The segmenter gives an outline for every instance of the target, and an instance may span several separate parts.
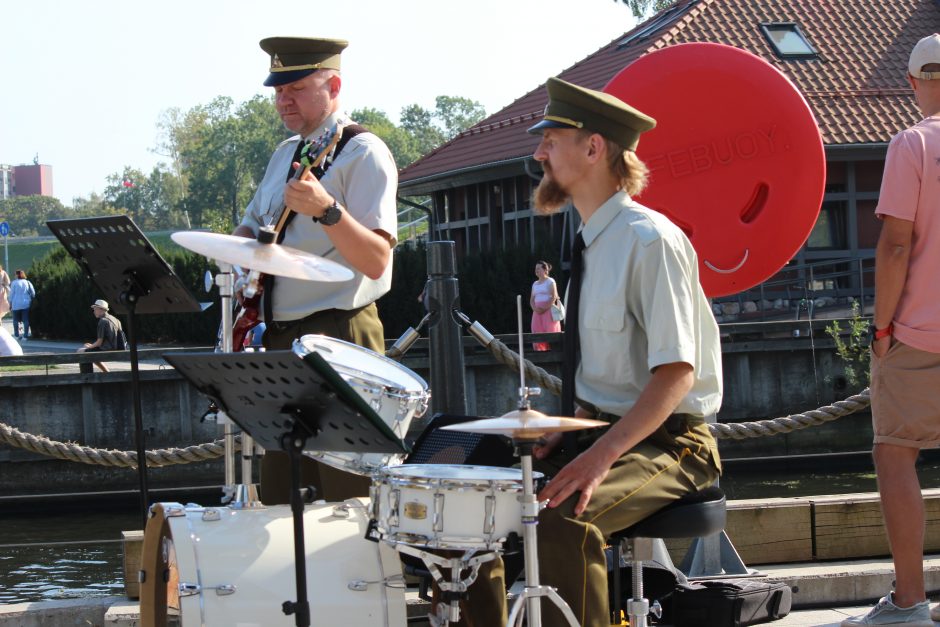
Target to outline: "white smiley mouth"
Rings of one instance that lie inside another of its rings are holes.
[[[748,258],[749,254],[749,249],[745,249],[742,260],[737,265],[729,269],[722,269],[715,266],[707,260],[702,261],[708,269],[720,274],[730,274],[736,272],[744,265]]]

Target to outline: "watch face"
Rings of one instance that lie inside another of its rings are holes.
[[[319,219],[320,223],[326,226],[330,226],[336,224],[340,219],[342,215],[342,211],[335,201],[324,213]]]

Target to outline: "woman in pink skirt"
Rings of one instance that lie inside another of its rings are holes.
[[[542,333],[561,332],[561,323],[552,319],[551,306],[559,297],[555,280],[549,276],[552,265],[545,261],[538,261],[535,267],[535,273],[537,279],[532,286],[530,298],[530,306],[533,311],[531,323],[531,333]],[[535,342],[532,347],[537,351],[548,351],[550,347],[548,342]]]

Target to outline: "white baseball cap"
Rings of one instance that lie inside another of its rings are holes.
[[[929,80],[940,79],[940,72],[926,72],[922,71],[923,66],[930,64],[940,64],[940,34],[935,33],[921,39],[912,50],[909,62],[909,72],[912,77],[924,80]]]
[[[99,299],[95,301],[91,307],[99,307],[107,311],[109,308],[107,301],[100,299]]]

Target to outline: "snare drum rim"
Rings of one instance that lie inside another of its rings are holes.
[[[421,464],[404,464],[395,466],[389,466],[376,471],[373,478],[373,483],[381,485],[388,485],[397,488],[410,488],[424,490],[463,490],[470,489],[478,491],[522,492],[524,488],[524,480],[520,469],[475,465]],[[436,477],[418,476],[408,473],[415,469],[424,469],[430,466],[434,466],[458,469],[478,469],[508,471],[519,471],[518,479],[502,478],[486,478]],[[542,478],[543,474],[539,472],[533,472],[534,479],[538,480]]]
[[[411,394],[408,398],[419,397],[427,393],[428,384],[422,377],[399,363],[385,356],[355,344],[340,339],[318,334],[306,334],[295,340],[292,349],[294,353],[301,357],[313,351],[306,346],[307,337],[311,343],[315,341],[327,344],[335,343],[345,347],[368,358],[373,358],[392,367],[397,373],[403,375],[418,384],[418,389],[414,390],[403,387],[399,382],[395,382],[361,369],[335,363],[325,357],[323,358],[338,372],[346,371],[351,377],[354,373],[361,376],[379,380],[384,385],[390,389]],[[365,377],[364,382],[374,382]],[[301,353],[302,349],[307,351]]]

